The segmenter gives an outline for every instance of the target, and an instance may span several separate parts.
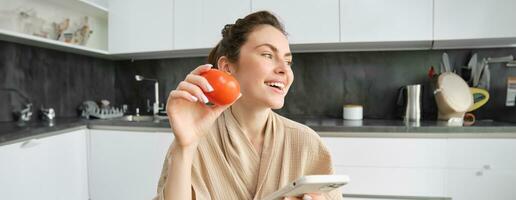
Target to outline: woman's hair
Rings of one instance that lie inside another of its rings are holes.
[[[242,46],[247,40],[249,34],[257,27],[261,25],[270,25],[276,28],[280,31],[285,35],[287,35],[282,24],[279,21],[274,15],[267,11],[260,11],[247,15],[245,18],[236,20],[235,24],[228,24],[223,28],[222,33],[222,38],[219,42],[211,51],[208,57],[208,63],[214,65],[212,66],[217,66],[218,59],[223,56],[225,56],[232,62],[238,61],[240,50]]]

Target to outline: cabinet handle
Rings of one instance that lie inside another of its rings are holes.
[[[484,165],[483,168],[487,170],[491,169],[490,165]]]
[[[29,140],[24,142],[19,146],[23,149],[31,148],[36,146],[40,144],[37,139],[31,139]]]
[[[483,172],[482,171],[478,171],[474,174],[477,176],[482,176],[483,174]]]

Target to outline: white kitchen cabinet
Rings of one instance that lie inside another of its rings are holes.
[[[377,195],[400,196],[438,197],[442,197],[445,196],[444,180],[446,172],[444,169],[438,168],[397,167],[386,167],[378,166],[374,167],[368,166],[346,166],[336,165],[335,170],[337,174],[344,174],[350,176],[350,183],[343,187],[343,194],[358,194]]]
[[[78,130],[44,138],[30,140],[0,147],[0,199],[33,200],[33,199],[52,200],[67,200],[71,199],[84,200],[88,200],[87,167],[86,144],[86,137],[87,130]]]
[[[331,152],[336,173],[349,175],[351,180],[349,184],[342,189],[344,194],[355,194],[401,196],[448,197],[457,200],[482,200],[486,199],[509,200],[516,199],[516,191],[513,187],[516,183],[516,162],[513,158],[516,151],[516,139],[460,138],[363,138],[338,137],[322,137],[323,140]]]
[[[109,18],[108,22],[109,26],[108,36],[109,40],[109,52],[112,54],[137,53],[143,52],[168,51],[173,49],[174,32],[173,31],[173,0],[151,0],[147,1],[133,0],[109,0]]]
[[[233,24],[238,18],[242,18],[249,14],[251,4],[250,0],[224,0],[220,1],[200,0],[175,0],[174,5],[174,44],[175,49],[213,48],[219,41],[222,38],[221,31],[226,24]]]
[[[516,12],[513,11],[516,6],[516,1],[512,0],[478,0],[474,1],[462,0],[434,0],[435,4],[434,13],[434,49],[458,48],[493,47],[512,46],[516,46]]]
[[[448,143],[447,154],[448,162],[447,160],[446,185],[446,194],[456,200],[481,200],[486,199],[509,200],[516,199],[516,190],[513,189],[516,184],[516,161],[514,160],[516,149],[516,139],[449,139]]]
[[[157,185],[161,172],[164,159],[167,151],[173,139],[173,135],[170,131],[165,133],[155,132],[110,131],[104,130],[91,130],[90,135],[90,159],[89,166],[90,194],[92,200],[109,200],[118,199],[131,200],[152,199],[156,194]]]
[[[415,44],[415,47],[423,47],[430,48],[432,39],[433,7],[433,0],[391,0],[387,1],[381,0],[340,0],[340,34],[342,43],[365,43],[411,42]],[[378,43],[375,48],[381,48]],[[402,43],[398,43],[397,46],[401,47]]]
[[[266,0],[252,0],[252,11],[267,10],[271,11],[277,15],[283,23],[288,34],[289,40],[291,44],[322,43],[334,43],[339,42],[339,1],[337,0],[314,1],[306,0],[286,0],[282,1]]]
[[[323,141],[329,149],[332,155],[333,164],[335,167],[336,173],[350,175],[351,182],[343,188],[343,194],[356,194],[379,195],[433,197],[444,197],[444,186],[446,154],[446,139],[440,139],[394,138],[359,138],[337,137],[322,137]]]

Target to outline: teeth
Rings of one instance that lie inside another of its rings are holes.
[[[281,89],[283,89],[285,87],[283,83],[279,82],[270,82],[266,83],[266,85],[273,86],[275,86]]]

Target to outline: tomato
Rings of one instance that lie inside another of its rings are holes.
[[[240,86],[237,80],[230,74],[226,72],[214,69],[210,69],[210,70],[202,73],[201,76],[205,77],[210,84],[214,90],[211,92],[204,92],[210,102],[217,105],[226,105],[232,103],[239,96],[240,92]]]

